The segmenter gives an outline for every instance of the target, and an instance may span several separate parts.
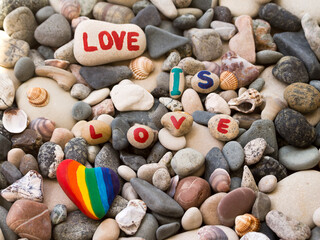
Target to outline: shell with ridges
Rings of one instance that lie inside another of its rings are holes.
[[[225,232],[221,229],[215,226],[211,225],[207,225],[199,229],[197,235],[198,233],[198,239],[201,240],[228,240],[228,237]]]
[[[49,141],[55,128],[55,122],[52,121],[48,119],[41,117],[39,118],[37,118],[31,121],[28,128],[35,130],[42,136],[43,141]]]
[[[79,1],[77,0],[61,0],[60,5],[60,13],[69,20],[71,20],[75,18],[79,17],[81,11],[81,7]]]
[[[249,232],[254,232],[259,230],[260,226],[260,222],[256,217],[251,214],[246,214],[238,216],[237,216],[235,220],[235,230],[236,232],[240,237],[244,235]]]
[[[149,58],[142,56],[135,59],[131,60],[129,67],[133,73],[133,78],[137,80],[141,80],[146,79],[149,75],[154,69],[154,65],[152,61]]]
[[[130,23],[130,22],[135,16],[133,12],[130,8],[124,6],[103,2],[100,2],[96,3],[93,9],[93,15],[95,19],[112,23],[121,24]]]
[[[264,101],[263,97],[260,93],[260,92],[253,88],[250,88],[243,93],[237,98],[231,99],[228,103],[230,109],[234,109],[240,112],[246,113],[250,113],[254,111],[256,107],[261,106]]]
[[[238,87],[238,80],[234,73],[227,71],[225,71],[220,74],[220,88],[224,90],[236,90]]]
[[[29,101],[30,104],[36,107],[41,107],[46,106],[49,102],[49,95],[45,88],[34,87],[32,88],[30,88],[27,92],[27,97]]]
[[[23,132],[26,128],[28,123],[28,117],[26,113],[23,110],[15,108],[11,108],[6,110],[5,109],[2,120],[4,128],[9,132],[12,133],[19,133]]]
[[[230,190],[231,180],[231,179],[228,172],[224,169],[220,168],[216,168],[218,169],[215,169],[211,175],[210,174],[209,182],[212,188],[215,192],[227,192]]]

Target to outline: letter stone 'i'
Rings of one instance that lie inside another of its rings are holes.
[[[185,81],[183,71],[182,69],[178,67],[173,67],[170,73],[170,80],[169,87],[170,95],[171,97],[176,99],[180,97],[184,89]]]

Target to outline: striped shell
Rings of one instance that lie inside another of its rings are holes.
[[[227,71],[225,71],[220,74],[220,88],[224,90],[236,90],[238,87],[238,80],[234,73]]]
[[[19,133],[23,132],[26,128],[28,123],[27,115],[23,110],[15,108],[12,108],[5,110],[3,115],[2,122],[4,127],[8,132],[13,133]]]
[[[43,88],[35,87],[31,88],[27,91],[27,97],[29,101],[30,104],[36,107],[41,107],[46,106],[49,102],[49,95],[47,91]]]
[[[245,214],[243,215],[237,216],[235,220],[235,230],[236,232],[240,237],[244,235],[249,232],[254,232],[259,230],[260,226],[260,221],[256,217],[251,214]]]
[[[201,240],[228,240],[228,238],[225,232],[221,229],[215,226],[211,225],[207,225],[199,229],[197,235],[198,233],[198,239]]]
[[[133,73],[133,78],[137,80],[141,80],[146,79],[149,75],[154,69],[154,65],[152,61],[149,58],[142,56],[135,59],[131,60],[129,67]]]
[[[240,112],[246,113],[250,113],[254,111],[255,108],[261,105],[264,101],[263,97],[260,93],[260,92],[253,88],[250,88],[243,93],[237,98],[231,99],[228,103],[230,109],[234,109]]]
[[[55,128],[55,122],[52,121],[48,119],[41,117],[39,118],[37,118],[31,121],[28,128],[35,130],[42,136],[43,141],[49,141]]]
[[[124,6],[111,4],[109,3],[103,2],[99,2],[94,6],[93,11],[93,15],[95,19],[112,23],[121,24],[130,23],[131,21],[135,16],[133,12],[130,8]]]
[[[215,192],[227,192],[230,190],[231,180],[229,174],[226,170],[221,168],[216,168],[213,173],[210,175],[209,182],[212,188]]]
[[[75,18],[79,17],[81,11],[81,7],[79,1],[77,0],[61,0],[60,3],[60,13],[69,20],[71,20]]]

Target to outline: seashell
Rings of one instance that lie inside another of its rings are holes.
[[[228,237],[225,232],[221,229],[215,226],[211,225],[207,225],[199,229],[197,235],[198,233],[198,239],[201,240],[228,240]]]
[[[260,106],[264,102],[263,97],[256,89],[251,88],[247,90],[237,98],[231,99],[228,103],[228,104],[230,107],[230,109],[234,109],[240,112],[246,113],[250,113],[254,111],[256,107]]]
[[[215,192],[227,192],[230,190],[231,180],[231,179],[228,172],[224,169],[220,168],[218,168],[214,170],[210,176],[209,181],[210,184],[212,188]]]
[[[238,87],[238,80],[234,73],[227,71],[225,71],[220,74],[220,88],[224,90],[236,90]]]
[[[77,27],[81,22],[86,20],[90,20],[91,19],[85,16],[82,16],[72,19],[71,23],[71,27],[73,31],[74,33]]]
[[[260,226],[260,221],[256,217],[251,214],[245,214],[243,215],[237,216],[235,220],[235,230],[237,234],[241,237],[247,233],[250,232],[254,232],[259,230]]]
[[[154,65],[152,61],[149,58],[142,56],[135,59],[131,60],[129,67],[132,70],[133,74],[133,78],[137,80],[141,80],[146,79],[149,75],[154,69]]]
[[[41,107],[46,106],[49,102],[49,95],[45,88],[34,87],[32,88],[30,88],[27,92],[27,97],[29,101],[30,104],[36,107]]]
[[[0,67],[1,74],[0,75],[0,110],[4,110],[8,108],[9,107],[11,107],[14,101],[15,95],[15,87],[13,82],[10,77],[10,75],[3,71],[5,68]]]
[[[265,234],[258,232],[250,232],[248,233],[241,238],[240,240],[270,240],[270,238],[268,238]]]
[[[55,59],[48,59],[44,61],[45,65],[46,66],[50,66],[57,67],[63,69],[67,69],[70,64],[70,62],[65,60]]]
[[[181,102],[177,100],[167,97],[160,97],[159,99],[160,103],[161,103],[166,107],[172,111],[174,112],[175,111],[182,111],[183,107]]]
[[[170,182],[170,186],[167,191],[167,194],[171,197],[173,198],[175,194],[176,190],[179,180],[179,175],[175,175],[177,176],[172,177]]]
[[[79,1],[77,0],[60,0],[60,13],[69,20],[71,20],[75,18],[79,17],[81,11],[81,7]]]
[[[275,97],[266,97],[265,100],[266,103],[264,108],[261,113],[261,119],[268,119],[272,121],[273,121],[279,112],[283,109],[287,107],[287,103],[279,98]]]
[[[55,128],[55,122],[52,121],[48,119],[41,117],[39,118],[37,118],[31,121],[28,127],[29,128],[37,131],[42,137],[43,141],[49,141]]]
[[[103,2],[99,2],[94,6],[93,11],[93,15],[95,19],[112,23],[121,24],[130,23],[131,21],[135,16],[133,12],[130,8],[124,6]]]
[[[28,123],[28,117],[26,113],[23,110],[15,108],[11,108],[6,110],[5,110],[3,115],[2,122],[4,127],[8,132],[13,133],[19,133],[23,132],[26,128]]]

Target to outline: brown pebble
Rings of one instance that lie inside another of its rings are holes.
[[[37,161],[34,156],[30,154],[25,154],[22,159],[20,164],[19,169],[23,175],[27,174],[30,170],[34,170],[38,172],[39,172],[38,162]]]
[[[73,133],[69,130],[65,128],[55,128],[53,132],[51,137],[50,142],[53,142],[57,144],[63,149],[64,149],[66,143],[74,137]]]
[[[7,160],[18,168],[19,168],[20,163],[22,159],[25,154],[25,153],[22,149],[18,148],[14,148],[10,150],[7,155]]]

